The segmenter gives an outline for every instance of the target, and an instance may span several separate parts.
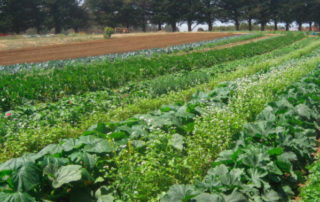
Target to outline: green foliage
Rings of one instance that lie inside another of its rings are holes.
[[[233,149],[224,151],[220,153],[218,159],[212,164],[213,168],[209,170],[206,176],[196,186],[186,185],[178,185],[172,186],[161,201],[174,201],[177,197],[182,201],[192,198],[196,201],[201,201],[203,197],[215,199],[228,195],[231,197],[230,193],[237,192],[241,200],[248,201],[270,201],[289,200],[294,196],[294,192],[298,188],[297,184],[301,182],[297,175],[314,157],[309,154],[314,153],[319,133],[319,85],[319,79],[320,72],[318,68],[300,81],[292,85],[280,96],[278,101],[270,103],[257,117],[255,121],[246,125],[243,131],[235,136],[237,140],[234,144]],[[315,186],[311,185],[311,189],[306,188],[302,194],[306,201],[314,201],[319,200],[315,192],[310,192],[313,187],[317,189],[316,183]],[[179,191],[184,187],[189,187],[187,192]],[[195,192],[195,197],[189,194]],[[316,165],[313,171],[315,171],[317,167]]]
[[[258,56],[212,67],[206,70],[200,70],[159,77],[153,80],[126,86],[116,91],[107,91],[87,94],[80,96],[75,96],[61,100],[61,102],[42,105],[18,107],[13,113],[13,116],[9,119],[3,119],[6,123],[4,129],[9,129],[6,133],[4,140],[5,149],[1,153],[1,159],[19,156],[26,151],[32,152],[38,151],[47,145],[58,142],[60,138],[69,137],[75,137],[80,135],[92,124],[99,122],[124,120],[138,113],[144,113],[159,108],[162,104],[188,101],[198,89],[207,91],[216,87],[219,82],[226,81],[230,81],[247,75],[251,75],[259,71],[268,69],[268,67],[277,65],[288,59],[298,57],[307,53],[314,49],[317,45],[311,39],[307,39],[285,48],[277,50],[263,56]],[[210,78],[210,82],[204,85],[199,85],[194,88],[180,91],[180,89],[188,88],[198,84],[198,82],[206,82],[208,75],[215,75]],[[165,96],[157,97],[157,92],[170,94]],[[159,88],[163,89],[160,91],[154,91]],[[165,88],[161,87],[164,83]],[[176,89],[178,92],[171,91]],[[67,117],[73,117],[71,120]],[[168,83],[170,88],[167,88]]]
[[[35,102],[44,101],[56,101],[67,95],[81,94],[86,92],[102,90],[109,88],[116,88],[126,84],[130,81],[139,81],[144,79],[181,71],[210,67],[216,64],[237,59],[245,58],[264,53],[289,44],[304,37],[302,34],[295,35],[283,36],[248,44],[233,47],[228,49],[216,50],[201,53],[197,52],[184,55],[167,55],[155,56],[151,58],[138,57],[134,57],[124,60],[118,60],[114,62],[106,61],[102,63],[95,63],[88,65],[84,65],[68,66],[64,68],[57,69],[21,72],[13,74],[4,74],[0,76],[0,88],[3,89],[0,94],[0,105],[3,111],[9,110],[16,106],[26,102],[26,100]]]
[[[111,27],[105,27],[104,29],[104,33],[103,34],[105,39],[108,39],[112,37],[110,36],[114,33],[114,29]]]

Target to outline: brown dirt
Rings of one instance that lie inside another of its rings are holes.
[[[131,36],[120,38],[114,38],[106,40],[97,40],[85,42],[78,42],[60,45],[44,46],[40,47],[19,49],[14,50],[0,51],[0,65],[7,65],[20,63],[43,62],[53,60],[59,60],[82,57],[103,55],[115,53],[119,53],[154,48],[162,48],[170,46],[200,41],[212,40],[218,38],[235,35],[238,34],[224,33],[176,33],[172,34],[151,35],[143,36]]]

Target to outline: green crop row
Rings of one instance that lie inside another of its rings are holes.
[[[49,126],[51,127],[61,122],[70,124],[73,126],[78,125],[82,117],[86,117],[93,112],[106,112],[117,107],[136,102],[137,99],[146,98],[155,98],[170,92],[183,90],[203,83],[207,83],[215,77],[218,73],[229,72],[235,70],[237,66],[233,63],[227,64],[217,65],[210,68],[183,72],[157,77],[154,79],[138,82],[132,82],[125,86],[115,90],[109,90],[87,93],[83,95],[73,96],[64,98],[55,103],[45,103],[37,105],[33,105],[25,103],[23,106],[19,106],[7,113],[11,113],[10,117],[2,120],[10,131],[1,133],[1,136],[5,136],[16,133],[23,129],[32,128],[32,129],[44,126]],[[293,50],[304,47],[309,48],[309,44],[315,40],[308,38],[294,45],[292,45],[290,50]],[[249,59],[245,59],[246,65],[249,65],[257,62],[258,58],[253,58]],[[279,57],[287,51],[276,51],[272,55]],[[312,47],[316,47],[317,44],[313,44]],[[6,117],[4,113],[2,117]],[[263,60],[267,59],[265,56]]]
[[[136,81],[185,70],[189,71],[193,69],[197,69],[211,66],[220,63],[237,59],[245,58],[261,54],[292,43],[304,37],[304,34],[294,35],[282,36],[269,39],[254,43],[247,44],[226,49],[209,51],[200,53],[196,52],[185,55],[167,55],[155,56],[150,58],[140,57],[135,57],[124,60],[119,60],[112,62],[107,61],[85,65],[69,66],[49,70],[45,70],[21,72],[14,74],[5,74],[0,77],[0,106],[3,112],[9,110],[28,101],[36,102],[47,101],[56,101],[67,95],[77,95],[92,91],[104,90],[110,88],[116,88],[124,85],[131,81]]]
[[[131,173],[130,169],[124,171],[122,166],[126,166],[125,158],[145,153],[148,154],[149,145],[146,143],[154,143],[162,140],[155,135],[167,132],[171,137],[159,147],[160,151],[167,148],[172,148],[170,157],[184,154],[184,140],[193,130],[193,126],[196,116],[204,113],[204,107],[229,105],[229,100],[238,100],[240,95],[244,97],[248,95],[241,93],[250,91],[251,95],[258,90],[254,98],[266,102],[274,96],[293,81],[298,79],[314,68],[313,66],[320,63],[319,50],[300,61],[294,60],[284,65],[272,68],[267,73],[262,72],[257,75],[237,81],[222,84],[212,92],[195,94],[188,103],[181,105],[163,106],[159,111],[143,115],[138,115],[131,119],[116,123],[97,124],[92,127],[80,137],[76,139],[67,139],[58,144],[48,146],[36,154],[28,154],[16,159],[10,160],[0,166],[1,185],[3,184],[1,196],[5,201],[27,201],[44,200],[77,201],[81,199],[87,201],[97,200],[102,201],[113,200],[112,190],[121,190],[129,182],[126,173]],[[150,165],[157,166],[158,161],[152,161]],[[170,163],[161,167],[162,168],[171,167]],[[153,180],[154,184],[162,183]],[[139,166],[146,165],[142,162]],[[130,191],[123,190],[130,194]]]
[[[199,47],[193,49],[197,50],[200,50],[204,48],[213,48],[219,46],[242,41],[253,39],[257,38],[262,37],[265,35],[261,33],[257,33],[259,34],[249,35],[239,36],[239,37],[228,39],[230,40],[224,40],[218,41],[215,43],[209,43]]]
[[[291,201],[295,195],[298,188],[298,184],[302,182],[303,172],[307,164],[314,160],[312,153],[316,151],[317,144],[317,140],[320,130],[320,66],[310,74],[310,75],[291,86],[279,97],[278,101],[270,103],[257,117],[254,122],[247,124],[241,132],[234,135],[237,140],[233,145],[233,149],[224,151],[220,154],[205,177],[195,185],[176,185],[172,186],[162,199],[161,202],[194,201]],[[310,194],[303,199],[307,201],[315,201],[319,200],[319,190],[319,184],[312,190],[306,190],[305,194]],[[312,170],[320,170],[315,166]],[[319,173],[316,171],[314,178]]]
[[[304,202],[319,202],[320,198],[320,165],[319,156],[316,158],[318,158],[317,161],[312,164],[313,165],[308,166],[308,171],[309,173],[306,184],[305,184],[300,188],[301,192],[300,194],[301,200],[299,201]],[[315,155],[319,155],[318,153]]]
[[[119,190],[113,194],[124,201],[145,201],[151,199],[157,201],[159,194],[173,184],[182,183],[182,184],[195,182],[201,179],[209,168],[214,160],[220,152],[229,147],[232,141],[232,135],[240,131],[245,123],[252,120],[264,107],[265,104],[276,99],[278,93],[280,92],[293,81],[297,80],[306,73],[313,69],[320,62],[320,58],[315,58],[307,61],[292,62],[289,66],[285,65],[278,71],[271,71],[268,77],[260,77],[260,80],[253,82],[249,79],[242,79],[244,83],[235,89],[229,85],[216,89],[216,96],[228,103],[225,105],[217,104],[212,106],[206,107],[200,117],[196,118],[191,126],[187,125],[189,130],[191,130],[190,135],[183,134],[179,130],[167,133],[160,132],[151,135],[152,139],[148,142],[146,150],[142,152],[136,152],[132,154],[126,150],[122,150],[121,154],[117,159],[117,168],[112,174],[116,180],[112,187]],[[184,137],[180,143],[184,146],[180,151],[171,147],[172,139],[176,133]],[[232,96],[228,101],[229,92]]]
[[[206,90],[213,89],[219,82],[226,81],[230,81],[237,78],[252,74],[273,65],[277,65],[289,59],[297,58],[311,51],[318,46],[318,42],[311,39],[306,39],[289,46],[264,55],[220,65],[204,70],[198,71],[208,73],[211,75],[209,83],[186,90],[177,92],[170,92],[169,95],[158,97],[154,99],[145,99],[144,95],[139,87],[128,86],[129,89],[139,89],[131,91],[125,87],[116,94],[111,91],[87,94],[83,97],[79,96],[61,100],[59,103],[45,104],[36,106],[24,107],[17,111],[13,111],[11,116],[3,119],[3,124],[2,129],[4,145],[1,150],[1,159],[7,159],[14,156],[20,156],[23,152],[30,151],[36,151],[51,143],[56,143],[60,138],[69,137],[77,137],[91,125],[98,122],[113,121],[124,120],[138,113],[144,113],[158,108],[163,104],[168,104],[187,100],[199,89]],[[160,77],[150,81],[143,82],[142,86],[147,86],[145,95],[155,96],[154,89],[158,89],[163,83],[169,82],[170,86],[177,86],[180,82],[184,83],[180,89],[190,86],[189,81],[184,79],[184,74],[180,77],[176,75],[166,77]],[[80,123],[75,126],[67,124],[68,120],[72,123],[80,119]],[[49,125],[51,120],[56,121],[54,126]],[[126,102],[135,104],[126,106]],[[217,70],[226,72],[217,73]],[[87,118],[86,118],[90,113],[94,113]],[[114,109],[114,108],[122,104],[122,106]]]

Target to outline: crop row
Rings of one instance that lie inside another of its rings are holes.
[[[19,155],[24,152],[29,151],[36,151],[51,143],[55,143],[62,137],[73,137],[78,136],[92,124],[98,122],[123,120],[137,113],[143,113],[158,108],[163,104],[168,104],[188,100],[197,89],[202,89],[209,90],[214,88],[218,82],[231,80],[260,71],[270,66],[280,64],[285,61],[308,53],[318,46],[318,42],[311,39],[306,39],[290,46],[277,50],[265,55],[243,60],[220,65],[207,69],[199,70],[188,73],[178,74],[165,76],[133,85],[133,84],[117,90],[117,92],[109,91],[94,93],[90,93],[83,96],[74,96],[70,98],[61,100],[57,103],[43,104],[36,106],[28,106],[19,108],[15,111],[10,111],[10,116],[2,119],[3,125],[0,129],[2,129],[2,141],[4,145],[1,151],[1,159]],[[160,94],[170,92],[169,95],[158,97]],[[206,82],[209,79],[208,83],[204,85],[195,85],[202,82]],[[194,88],[182,91],[180,90],[193,86]],[[188,78],[194,79],[197,74],[196,81],[190,81]],[[131,103],[135,104],[127,105]]]
[[[110,88],[117,88],[126,84],[131,81],[138,81],[184,70],[188,71],[195,69],[203,68],[224,62],[258,55],[292,43],[304,37],[303,34],[276,37],[258,42],[234,47],[228,49],[216,50],[205,52],[196,52],[185,55],[162,55],[149,58],[141,57],[134,57],[123,60],[119,60],[112,62],[106,61],[99,63],[94,63],[86,65],[68,66],[64,68],[41,71],[25,72],[21,72],[14,74],[8,74],[0,76],[0,106],[3,112],[28,101],[56,101],[67,95],[77,95],[92,91],[104,90]]]
[[[315,64],[319,64],[319,58],[317,63],[304,61],[288,64],[296,67],[294,70],[286,65],[289,70],[284,69],[279,72],[272,71],[268,74],[273,76],[263,77],[258,81],[243,80],[244,83],[235,89],[225,85],[224,88],[215,89],[221,94],[217,97],[224,99],[227,104],[218,104],[207,107],[203,110],[201,115],[194,120],[192,124],[188,124],[186,128],[190,130],[189,136],[177,130],[166,133],[160,132],[156,132],[151,134],[145,151],[139,152],[132,154],[125,150],[122,150],[121,156],[117,158],[117,168],[112,174],[116,180],[112,187],[119,190],[114,195],[123,200],[127,201],[156,199],[157,195],[163,191],[169,186],[176,183],[190,183],[201,179],[217,155],[222,151],[230,146],[233,134],[239,132],[245,123],[252,120],[264,107],[264,104],[276,99],[277,94],[292,82],[298,79],[311,69],[313,69]],[[180,151],[174,149],[170,146],[176,133],[184,137],[180,143],[185,147]],[[228,100],[229,88],[233,96]]]
[[[301,200],[301,201],[306,202],[318,202],[320,198],[320,188],[319,190],[320,184],[320,165],[319,156],[317,156],[317,161],[312,164],[313,165],[308,166],[308,170],[309,174],[307,180],[304,185],[300,188],[301,192],[300,194]],[[314,155],[319,155],[318,150],[317,153]]]
[[[71,66],[77,65],[81,63],[86,64],[94,62],[99,62],[107,60],[112,61],[119,59],[125,59],[129,57],[140,56],[150,57],[155,54],[167,54],[174,53],[180,51],[187,51],[195,49],[205,45],[216,46],[215,44],[220,45],[256,38],[263,36],[262,34],[250,34],[248,35],[238,35],[234,36],[215,39],[213,40],[197,42],[186,44],[172,46],[165,48],[159,48],[142,50],[116,54],[111,54],[100,56],[94,56],[83,58],[71,59],[65,60],[51,61],[42,63],[30,64],[26,63],[22,64],[18,64],[6,66],[0,66],[0,71],[5,71],[15,73],[26,70],[39,69],[43,69],[60,68],[66,66],[73,65]]]
[[[295,195],[306,165],[314,160],[312,153],[316,151],[317,141],[320,130],[320,84],[319,80],[320,74],[320,66],[310,74],[310,75],[293,85],[286,91],[282,94],[276,102],[271,102],[257,117],[254,122],[246,124],[242,132],[234,135],[234,138],[238,139],[233,145],[233,149],[224,151],[219,156],[203,180],[194,185],[175,185],[170,188],[166,195],[162,198],[161,202],[178,201],[188,201],[192,199],[195,201],[290,201]]]
[[[164,156],[163,161],[169,161],[167,165],[162,165],[160,169],[177,165],[168,158],[174,156],[178,157],[184,154],[184,145],[193,130],[196,116],[204,114],[204,110],[214,106],[228,106],[235,101],[234,110],[238,107],[240,103],[246,104],[248,100],[241,99],[252,95],[253,105],[249,114],[260,108],[254,107],[258,104],[263,106],[265,102],[275,97],[277,93],[294,81],[314,69],[314,65],[320,63],[319,50],[300,61],[294,60],[278,67],[271,68],[267,73],[263,72],[248,78],[244,78],[237,81],[220,84],[213,92],[195,94],[189,102],[181,105],[164,106],[158,111],[143,115],[138,115],[123,122],[99,124],[92,127],[79,138],[63,140],[60,144],[50,145],[35,154],[28,154],[16,159],[10,160],[0,166],[1,183],[5,185],[1,194],[3,198],[15,201],[31,201],[44,199],[65,201],[82,199],[88,201],[96,199],[101,201],[112,200],[112,190],[120,190],[124,192],[123,199],[127,198],[136,199],[129,195],[132,189],[136,190],[137,186],[133,184],[140,181],[132,181],[128,174],[136,174],[138,179],[145,178],[134,170],[140,168],[135,165],[127,170],[126,165],[130,166],[134,159],[149,154],[149,148],[156,149],[148,143],[160,143],[156,148],[162,152],[155,151],[151,154],[167,154],[168,149],[172,149],[169,156]],[[163,181],[155,175],[152,182],[155,186],[163,183],[163,188],[167,186],[165,178],[174,176],[163,176]],[[157,166],[161,162],[156,159],[149,159],[149,161],[139,164],[141,167],[148,166]],[[151,196],[146,193],[137,193],[139,198]],[[161,134],[168,135],[167,142],[161,140]],[[155,187],[145,191],[159,190]],[[147,175],[150,170],[143,170]]]

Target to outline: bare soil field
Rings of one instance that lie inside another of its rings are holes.
[[[141,35],[122,37],[116,37],[105,40],[97,40],[82,42],[76,42],[65,44],[45,46],[41,46],[32,48],[27,48],[11,50],[6,50],[0,51],[0,65],[8,65],[22,63],[43,62],[53,60],[60,60],[74,58],[93,56],[103,55],[115,53],[120,53],[139,50],[155,48],[162,48],[170,46],[194,42],[210,40],[228,36],[236,35],[238,34],[226,33],[174,33],[170,34],[161,34]]]

